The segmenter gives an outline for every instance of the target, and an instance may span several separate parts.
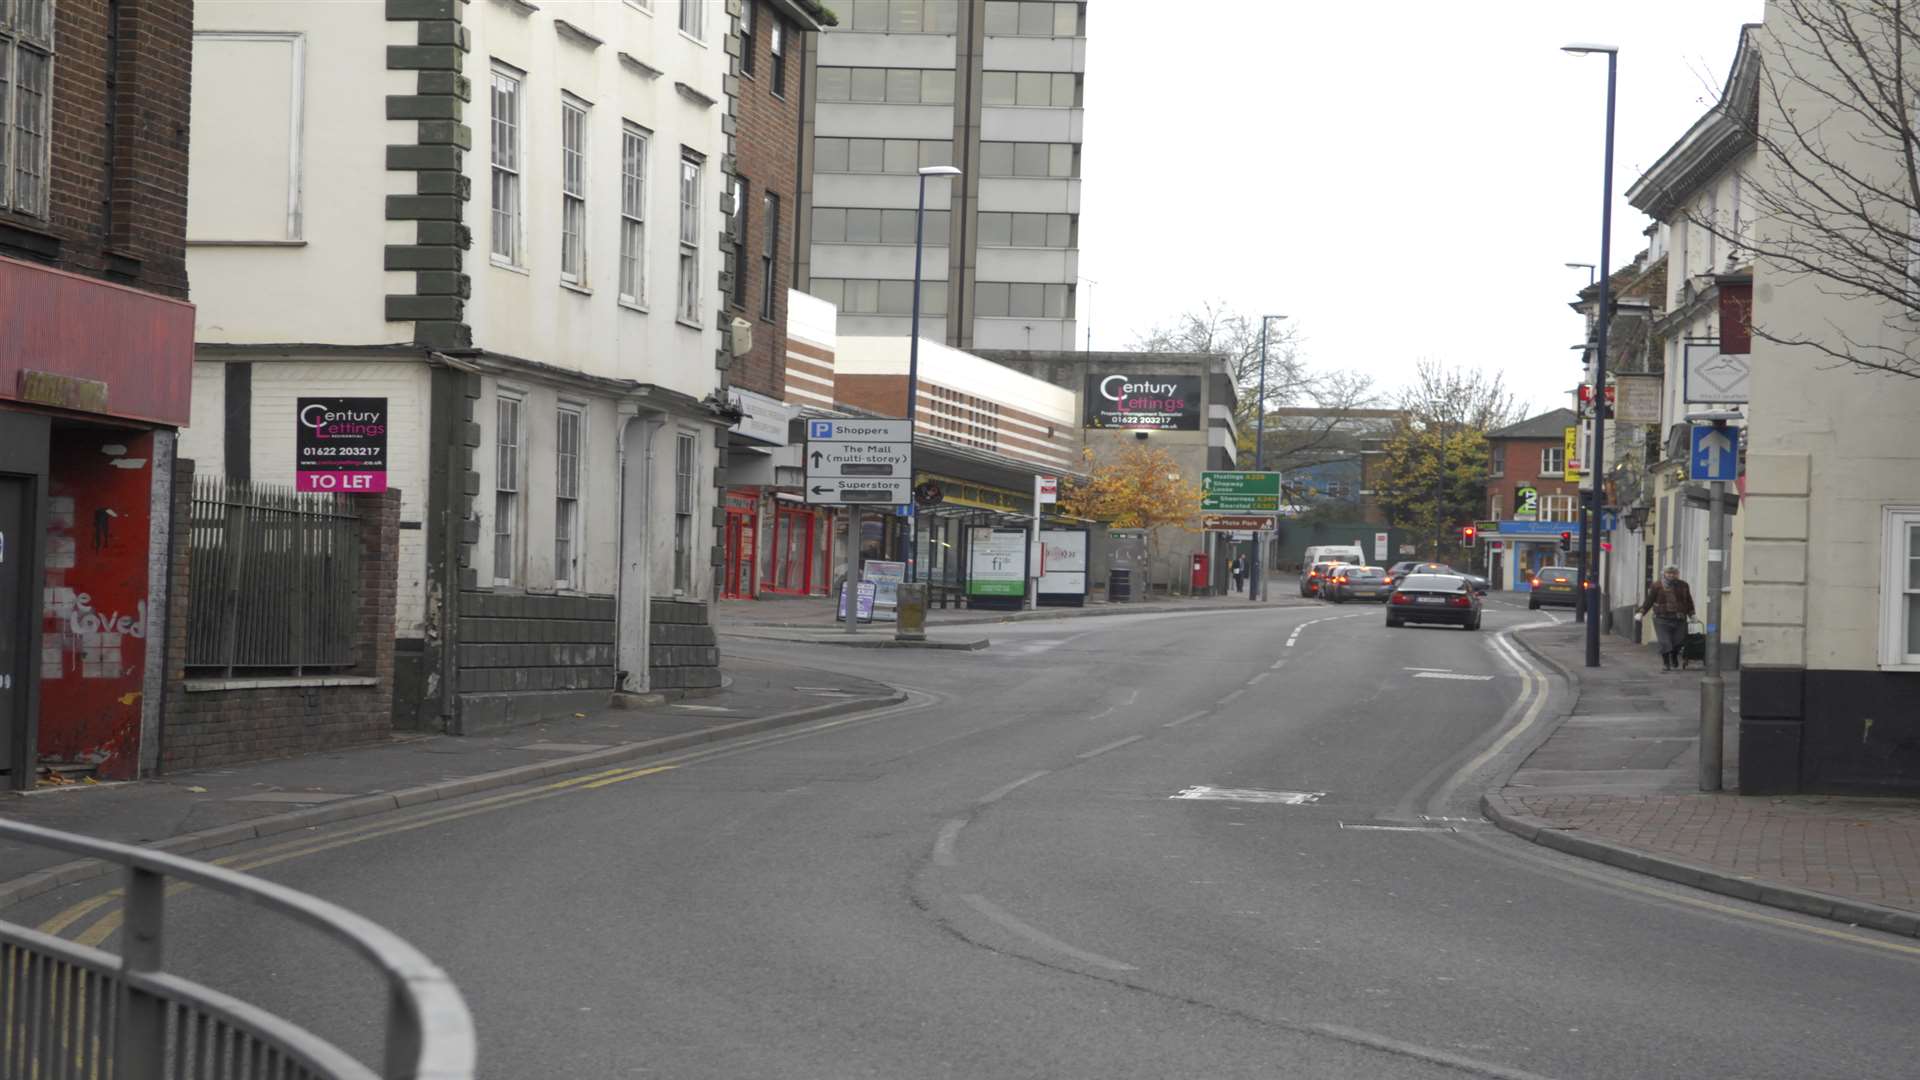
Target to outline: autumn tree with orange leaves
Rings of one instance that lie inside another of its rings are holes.
[[[1145,530],[1153,561],[1163,561],[1163,530],[1198,531],[1202,495],[1198,486],[1185,479],[1175,458],[1165,449],[1140,443],[1098,452],[1089,447],[1084,454],[1089,469],[1086,481],[1064,480],[1058,504],[1063,514],[1106,523],[1112,528]]]

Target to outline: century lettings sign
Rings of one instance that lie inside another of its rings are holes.
[[[1084,426],[1088,428],[1173,430],[1196,431],[1200,429],[1201,379],[1196,376],[1135,376],[1124,374],[1091,374],[1087,376],[1084,398]]]

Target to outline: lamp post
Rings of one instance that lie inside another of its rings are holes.
[[[1256,442],[1253,472],[1263,471],[1264,457],[1264,419],[1266,408],[1265,387],[1267,362],[1268,326],[1271,320],[1286,320],[1287,315],[1263,315],[1260,336],[1260,370],[1256,408]],[[1266,560],[1265,537],[1266,529],[1255,532],[1253,574],[1249,592],[1250,601],[1264,601],[1268,577],[1264,564]]]
[[[1595,272],[1596,268],[1594,264],[1590,264],[1578,262],[1565,262],[1564,267],[1571,269],[1587,269],[1589,272],[1589,286],[1595,283]]]
[[[1610,268],[1610,243],[1613,159],[1618,48],[1612,45],[1577,43],[1563,46],[1563,51],[1582,55],[1598,53],[1606,56],[1608,66],[1603,184],[1602,231],[1598,270]],[[1604,462],[1605,416],[1604,400],[1607,365],[1610,279],[1608,273],[1598,273],[1598,286],[1594,407],[1593,462]],[[1585,667],[1600,667],[1600,620],[1598,616],[1598,543],[1587,544],[1587,558],[1583,560],[1582,600],[1587,614],[1585,642]],[[1604,497],[1604,482],[1595,474],[1589,495],[1587,518],[1595,527],[1599,523]]]
[[[1093,287],[1100,284],[1093,279],[1079,277],[1075,280],[1087,283],[1090,287],[1087,292],[1086,315],[1086,351],[1091,353],[1091,328],[1092,324],[1091,313],[1093,309]]]
[[[927,179],[931,177],[958,177],[962,170],[952,166],[926,166],[918,169],[918,196],[909,354],[909,368],[906,389],[906,418],[909,423],[909,447],[913,442],[917,409],[917,376],[921,299],[923,243]],[[906,553],[907,582],[918,581],[917,540],[917,508],[912,501],[910,492]]]

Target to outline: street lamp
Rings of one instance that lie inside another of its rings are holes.
[[[1256,444],[1253,471],[1258,472],[1263,468],[1264,419],[1266,409],[1265,386],[1267,361],[1268,327],[1270,321],[1287,319],[1287,315],[1263,315],[1260,336],[1260,373],[1256,406]],[[1264,601],[1268,578],[1264,565],[1266,559],[1264,529],[1255,533],[1255,553],[1253,581],[1249,591],[1250,601]]]
[[[918,196],[910,336],[906,415],[909,425],[909,448],[913,442],[917,409],[917,374],[921,300],[923,240],[927,181],[929,177],[958,177],[962,170],[952,166],[936,165],[918,168]],[[908,515],[906,555],[908,582],[917,581],[917,507],[912,503],[910,490],[909,507],[913,512]]]
[[[1610,268],[1610,238],[1617,65],[1617,46],[1575,42],[1562,47],[1565,52],[1581,55],[1604,53],[1608,64],[1603,185],[1602,230],[1599,269]],[[1604,396],[1607,362],[1610,278],[1608,274],[1598,274],[1597,327],[1595,377],[1595,413],[1592,461],[1604,462],[1605,417]],[[1585,667],[1600,667],[1600,619],[1598,615],[1599,544],[1587,544],[1587,556],[1582,560],[1584,608],[1587,614],[1585,642]],[[1597,530],[1604,498],[1604,484],[1596,474],[1589,496],[1587,522]]]
[[[1075,280],[1087,283],[1090,287],[1087,292],[1086,315],[1086,351],[1091,353],[1091,314],[1093,303],[1093,286],[1100,284],[1093,279],[1078,277]]]
[[[1579,262],[1567,262],[1563,265],[1570,269],[1579,269],[1583,268],[1589,270],[1589,282],[1590,286],[1594,284],[1596,268],[1594,264],[1590,264]]]

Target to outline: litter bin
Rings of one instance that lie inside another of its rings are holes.
[[[1107,595],[1108,602],[1125,602],[1131,600],[1131,570],[1122,568],[1110,568]]]

